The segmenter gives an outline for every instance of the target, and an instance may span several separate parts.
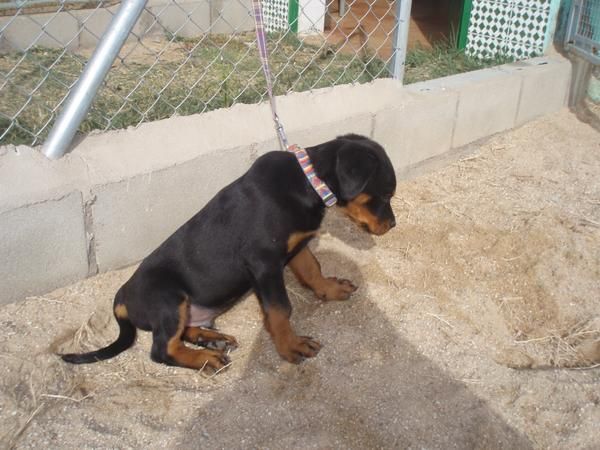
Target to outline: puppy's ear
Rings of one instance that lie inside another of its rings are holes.
[[[347,200],[355,198],[363,191],[371,177],[374,173],[378,163],[376,156],[367,148],[353,143],[349,143],[340,148],[337,155],[336,166],[336,172],[339,184],[340,193],[343,200]]]

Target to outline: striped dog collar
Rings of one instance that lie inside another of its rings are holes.
[[[336,204],[337,199],[329,188],[316,174],[313,166],[306,150],[292,143],[288,148],[289,151],[294,153],[302,169],[311,185],[328,208]]]

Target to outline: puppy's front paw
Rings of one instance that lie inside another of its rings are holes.
[[[316,290],[316,295],[322,300],[327,301],[336,300],[340,301],[349,299],[352,293],[357,290],[357,287],[350,281],[346,279],[339,279],[335,277],[324,278],[323,286]]]
[[[295,336],[295,338],[288,343],[284,348],[278,349],[278,351],[282,358],[294,364],[298,364],[306,358],[315,357],[319,352],[321,348],[321,344],[312,338],[307,336]]]

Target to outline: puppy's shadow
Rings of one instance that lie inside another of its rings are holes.
[[[531,442],[515,429],[465,385],[422,354],[397,331],[396,327],[370,298],[366,287],[359,289],[349,301],[322,303],[296,282],[288,272],[286,281],[294,309],[292,321],[298,333],[313,336],[324,345],[319,355],[296,366],[280,360],[266,331],[262,330],[252,344],[246,366],[234,385],[214,392],[211,402],[197,409],[176,439],[179,446],[210,448],[514,448],[526,449],[532,448]],[[323,263],[325,275],[331,275],[331,264],[335,262],[334,275],[339,271],[358,284],[366,285],[355,263],[339,254],[315,252],[315,256]]]
[[[339,208],[329,208],[326,214],[320,229],[320,234],[329,234],[333,237],[358,250],[367,250],[371,248],[375,245],[375,241],[372,235],[362,229],[342,212]]]
[[[293,309],[293,314],[292,321],[298,323],[301,327],[306,319],[314,316],[318,317],[323,310],[343,308],[351,304],[353,300],[365,295],[365,291],[363,289],[364,279],[359,267],[354,261],[334,251],[326,250],[313,252],[321,266],[323,277],[334,277],[350,280],[354,285],[358,287],[357,291],[353,293],[350,300],[346,301],[336,301],[324,302],[318,299],[313,292],[301,285],[290,270],[286,269],[284,274],[285,278],[286,287]],[[306,332],[312,332],[310,329]]]

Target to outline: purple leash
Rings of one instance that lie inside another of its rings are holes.
[[[288,143],[283,126],[276,112],[276,107],[275,98],[273,94],[272,77],[269,67],[268,60],[268,53],[261,2],[260,0],[252,0],[255,20],[257,42],[264,75],[266,80],[267,90],[271,107],[272,115],[279,141],[280,146],[282,150],[294,153],[310,184],[321,198],[327,207],[333,206],[338,200],[329,188],[316,174],[306,150],[294,144],[291,147]]]

